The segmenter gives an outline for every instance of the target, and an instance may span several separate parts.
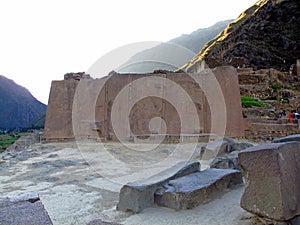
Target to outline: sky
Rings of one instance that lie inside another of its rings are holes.
[[[238,18],[239,14],[255,3],[257,0],[206,0],[187,0],[183,1],[175,0],[153,0],[149,1],[139,0],[80,0],[54,0],[50,1],[32,0],[0,0],[0,74],[27,88],[33,96],[47,105],[52,80],[62,80],[65,73],[86,71],[100,58],[114,49],[136,42],[151,41],[164,42],[184,34],[188,34],[200,28],[208,27],[219,21]]]

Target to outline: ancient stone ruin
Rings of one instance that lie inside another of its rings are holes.
[[[300,132],[299,123],[291,123],[287,117],[287,116],[281,118],[279,114],[284,110],[288,113],[292,110],[300,111],[299,105],[300,101],[299,94],[299,90],[300,84],[298,75],[294,73],[282,72],[275,69],[265,69],[255,70],[252,68],[237,68],[241,96],[251,96],[262,100],[267,107],[255,107],[243,108],[245,130],[245,134],[248,139],[255,141],[263,140],[264,141],[270,141],[276,138],[299,133]]]
[[[34,224],[53,225],[53,224],[46,210],[37,193],[32,192],[29,193],[0,198],[0,211],[1,215],[0,220],[0,224]]]
[[[204,70],[199,73],[188,74],[181,72],[170,72],[160,71],[149,74],[120,74],[112,72],[106,77],[99,79],[92,79],[85,74],[67,75],[64,80],[52,82],[45,124],[45,140],[56,140],[80,138],[89,138],[107,140],[130,140],[134,137],[145,138],[163,133],[171,140],[178,139],[181,133],[190,136],[211,133],[223,136],[239,137],[244,136],[244,130],[238,81],[236,69],[232,67],[219,67],[212,70]],[[162,118],[157,120],[154,118]]]
[[[300,146],[300,142],[295,141],[289,142],[283,142],[288,140],[281,139],[274,141],[279,143],[266,144],[246,149],[239,153],[238,158],[239,165],[246,180],[246,186],[245,191],[241,198],[241,207],[250,212],[263,218],[267,218],[279,222],[285,222],[281,224],[299,224],[300,206],[300,178],[299,174]],[[290,139],[299,140],[299,135],[290,138]]]
[[[117,208],[119,210],[132,212],[136,213],[140,212],[146,208],[156,205],[162,206],[178,210],[191,209],[203,203],[205,203],[219,196],[221,193],[235,185],[243,183],[241,172],[237,170],[223,169],[207,169],[203,171],[200,171],[200,162],[182,162],[158,174],[148,178],[124,185],[120,192],[119,202]]]

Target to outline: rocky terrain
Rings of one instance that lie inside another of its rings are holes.
[[[13,81],[5,77],[0,75],[0,129],[30,128],[32,127],[37,128],[43,127],[45,118],[46,106],[33,97],[29,91],[23,87],[17,84]]]
[[[244,105],[243,110],[246,138],[256,141],[270,141],[276,138],[299,133],[298,120],[289,121],[288,114],[293,110],[299,112],[300,110],[299,106],[300,102],[300,84],[298,76],[293,72],[283,72],[273,69],[265,69],[255,70],[252,68],[238,68],[238,73],[241,97],[244,96],[254,98],[262,103],[261,105],[251,106]],[[280,115],[284,110],[287,115]]]
[[[34,191],[38,193],[54,225],[86,224],[90,221],[96,219],[101,219],[105,221],[112,221],[124,224],[187,224],[185,223],[205,225],[210,224],[214,225],[219,224],[230,225],[234,224],[239,225],[246,225],[250,224],[249,220],[252,216],[240,208],[239,204],[239,200],[243,190],[243,185],[236,188],[213,201],[190,210],[178,211],[156,206],[146,209],[141,214],[132,214],[115,210],[119,199],[119,193],[123,183],[117,183],[105,176],[91,164],[86,159],[82,153],[76,142],[61,142],[59,143],[50,143],[44,144],[38,143],[30,145],[25,148],[8,151],[1,155],[0,168],[1,173],[0,178],[1,183],[0,190],[1,196],[9,196]],[[104,145],[109,152],[120,160],[130,163],[135,162],[135,152],[127,151],[118,143],[108,143]],[[154,155],[139,155],[139,163],[150,161],[158,161],[172,153],[173,145],[161,145],[160,148]],[[126,171],[126,167],[121,168],[116,164],[110,163],[109,170],[114,171],[119,171],[116,174]],[[100,143],[90,142],[86,145],[94,149]],[[201,161],[203,170],[208,166],[207,161]],[[137,174],[139,166],[132,170],[132,175]],[[185,148],[189,149],[190,144],[185,144]],[[177,157],[179,158],[185,158],[184,154]],[[199,153],[201,146],[200,144],[197,152]],[[143,174],[147,178],[147,172]]]
[[[231,23],[218,35],[206,44],[202,50],[182,68],[190,70],[203,59],[209,64],[209,59],[213,58],[217,60],[219,65],[224,64],[234,64],[234,57],[242,57],[242,65],[256,69],[267,68],[274,68],[283,71],[288,71],[291,65],[295,63],[300,54],[300,45],[299,41],[300,37],[300,2],[297,0],[261,0],[241,14],[238,18]]]

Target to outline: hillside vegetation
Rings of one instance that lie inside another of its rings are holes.
[[[23,87],[17,84],[12,80],[0,75],[0,129],[15,129],[29,127],[43,127],[42,117],[46,110],[46,106],[33,97],[29,91]],[[41,122],[38,124],[35,122],[37,121]]]

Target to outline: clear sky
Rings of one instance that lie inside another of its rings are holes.
[[[118,47],[135,42],[146,41],[167,41],[184,33],[187,34],[200,28],[208,27],[221,20],[234,19],[243,11],[256,2],[256,0],[206,0],[187,0],[183,1],[175,0],[153,0],[149,1],[139,0],[59,0],[44,1],[38,0],[0,0],[0,41],[0,74],[12,79],[17,83],[25,87],[40,101],[47,104],[51,84],[51,80],[62,80],[65,73],[86,71],[99,58],[110,51]]]

